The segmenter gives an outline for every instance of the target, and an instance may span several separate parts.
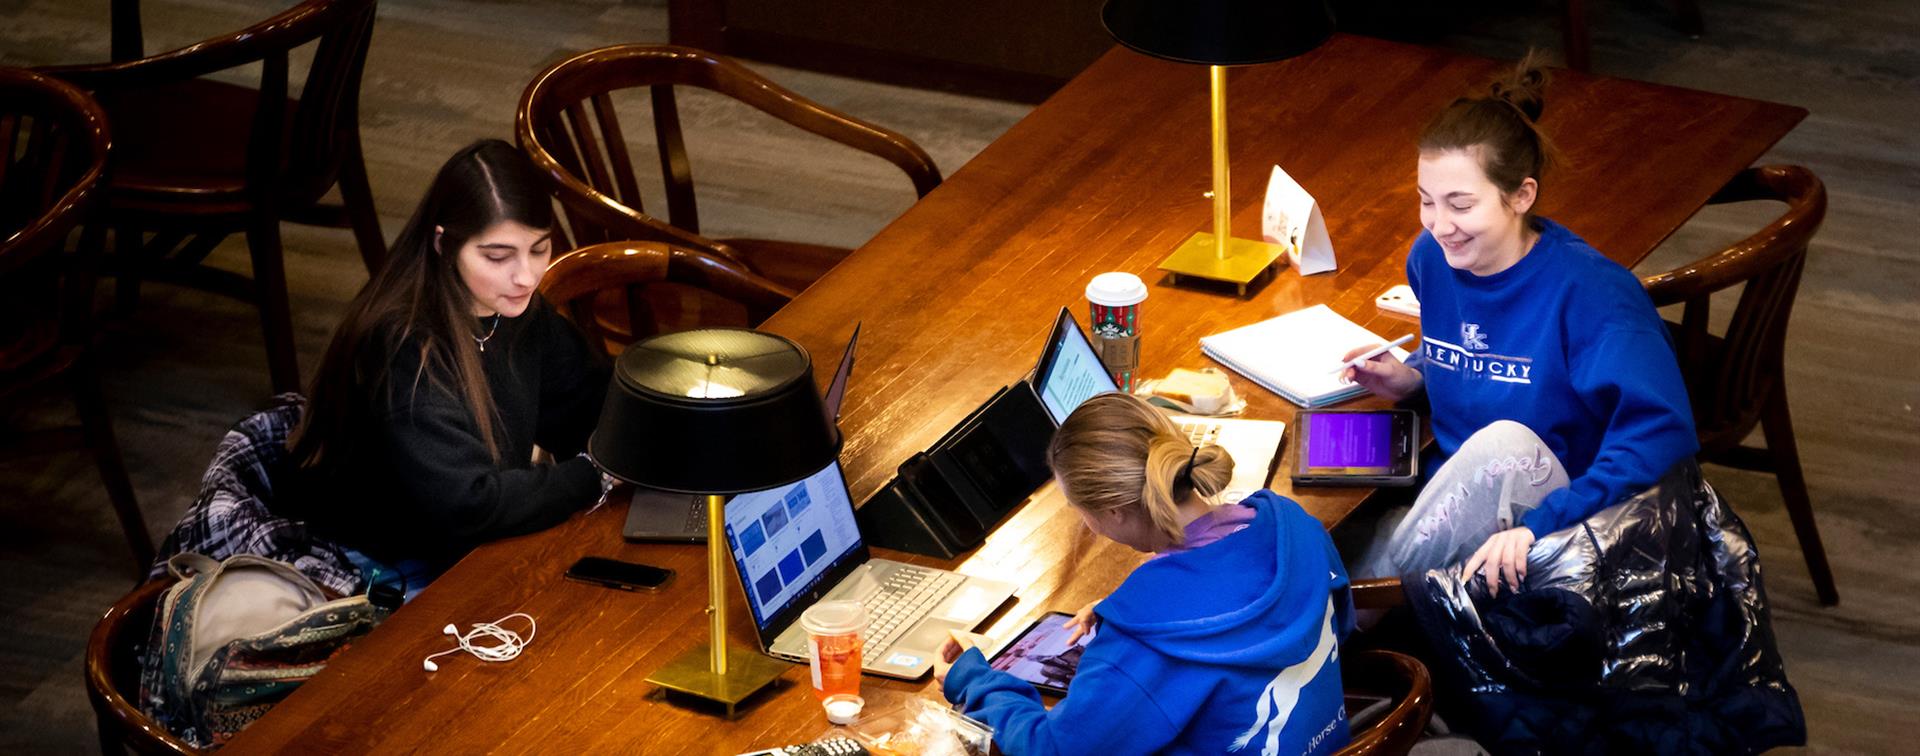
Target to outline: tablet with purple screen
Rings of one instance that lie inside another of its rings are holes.
[[[1416,415],[1410,410],[1312,410],[1299,413],[1295,421],[1300,441],[1293,478],[1297,485],[1408,485],[1418,480],[1416,467],[1418,424]]]

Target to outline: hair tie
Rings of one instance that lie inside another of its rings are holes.
[[[1195,446],[1191,452],[1189,461],[1186,466],[1184,471],[1191,485],[1194,467],[1198,452],[1201,447]]]

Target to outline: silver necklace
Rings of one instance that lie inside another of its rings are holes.
[[[484,336],[478,336],[470,337],[475,340],[480,352],[484,353],[486,350],[486,344],[492,337],[497,330],[501,317],[497,312],[488,333]]]

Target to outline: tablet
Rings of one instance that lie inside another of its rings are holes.
[[[1085,649],[1092,639],[1092,634],[1083,634],[1074,644],[1068,645],[1066,640],[1072,631],[1064,627],[1071,615],[1060,612],[1050,612],[1033,623],[989,659],[989,667],[1006,672],[1033,685],[1043,692],[1064,695]]]
[[[1410,486],[1417,482],[1418,418],[1412,410],[1309,410],[1298,413],[1295,420],[1296,455],[1292,479],[1296,485]]]

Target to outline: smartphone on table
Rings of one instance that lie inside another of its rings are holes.
[[[669,582],[676,573],[668,568],[616,560],[608,558],[588,556],[582,558],[569,567],[565,574],[568,579],[624,590],[655,590]]]

